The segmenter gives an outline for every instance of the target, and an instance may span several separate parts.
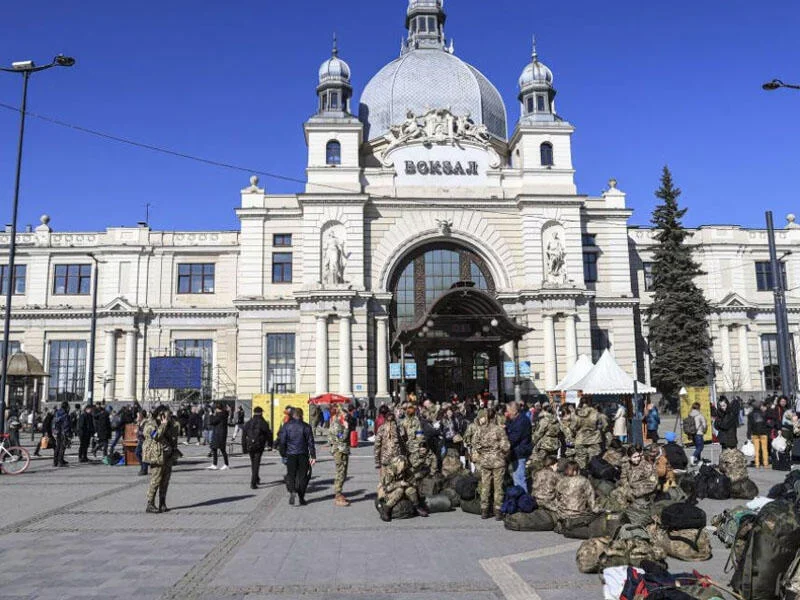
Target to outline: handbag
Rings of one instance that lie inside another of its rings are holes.
[[[40,445],[40,449],[44,450],[50,448],[50,444],[51,444],[49,436],[45,435],[42,438]]]
[[[780,453],[785,452],[787,447],[787,442],[785,438],[779,433],[777,437],[772,441],[772,449]],[[753,458],[755,455],[754,451],[755,449],[751,441],[746,442],[753,448],[753,455],[748,455],[744,450],[744,446],[742,450],[746,456]]]
[[[755,445],[749,440],[742,446],[741,451],[745,457],[750,458],[755,458]],[[784,442],[784,450],[785,448],[785,440]]]

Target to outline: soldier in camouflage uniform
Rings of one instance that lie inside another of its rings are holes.
[[[530,460],[532,469],[531,470],[535,472],[542,468],[544,460],[547,456],[557,457],[560,446],[560,438],[561,428],[556,418],[548,407],[543,407],[541,411],[532,436],[533,453]]]
[[[574,413],[571,409],[571,404],[560,409],[559,414],[561,433],[564,443],[564,450],[561,458],[574,459],[576,451],[574,441],[574,435],[572,429],[572,424],[575,418]]]
[[[554,456],[546,456],[543,461],[542,468],[533,476],[532,491],[533,496],[536,500],[539,508],[547,510],[555,513],[557,509],[556,502],[556,492],[558,484],[562,478],[557,470],[558,462]]]
[[[403,446],[402,433],[398,426],[394,412],[387,413],[385,422],[379,429],[375,436],[374,449],[375,467],[379,469],[388,465],[397,456],[402,456],[405,454]]]
[[[180,427],[177,421],[173,419],[169,407],[162,405],[155,409],[145,423],[143,429],[144,438],[142,452],[142,460],[149,465],[150,480],[147,495],[147,503],[146,512],[153,513],[168,512],[166,497],[172,469],[177,457],[177,447]],[[155,506],[155,494],[159,493],[159,507]]]
[[[408,469],[408,463],[403,456],[397,456],[392,459],[391,463],[382,469],[377,493],[381,512],[381,519],[387,522],[391,521],[392,510],[402,498],[407,498],[416,508],[417,515],[427,518],[428,512],[420,505],[420,498],[412,476]]]
[[[731,480],[731,483],[737,483],[749,478],[747,470],[748,461],[742,452],[735,448],[730,448],[722,451],[719,461],[719,470]]]
[[[599,417],[599,413],[592,407],[588,405],[582,405],[577,409],[575,416],[570,425],[574,437],[575,455],[575,460],[579,465],[581,469],[585,469],[592,457],[599,456],[602,450],[602,439],[601,423]]]
[[[621,477],[618,489],[623,493],[627,501],[632,505],[641,507],[649,503],[658,485],[658,478],[655,466],[643,458],[643,451],[641,447],[633,447],[628,449],[629,461],[623,464]]]
[[[413,474],[416,481],[419,481],[437,473],[438,469],[438,462],[435,454],[429,451],[427,447],[423,443],[418,450],[418,461],[411,468]]]
[[[565,476],[557,483],[555,503],[558,520],[566,520],[589,516],[600,512],[596,500],[595,492],[589,480],[580,475],[580,467],[576,461],[569,461],[566,466]]]
[[[617,439],[613,439],[609,444],[607,449],[602,458],[610,464],[615,467],[622,469],[623,464],[628,463],[627,454],[623,446],[622,442]]]
[[[341,408],[331,419],[328,435],[328,441],[335,465],[334,500],[335,505],[339,507],[346,507],[351,504],[342,493],[344,483],[347,477],[350,453],[349,436],[349,429],[347,419],[347,412]]]
[[[499,521],[502,517],[500,511],[504,495],[503,482],[508,454],[510,449],[510,443],[504,428],[497,424],[494,409],[489,409],[486,415],[479,420],[478,427],[474,440],[475,447],[480,456],[481,492],[481,518],[488,519],[491,515],[492,488],[494,500],[493,505],[495,516]]]
[[[422,462],[419,451],[420,446],[425,443],[425,439],[421,421],[417,415],[415,406],[409,405],[406,409],[406,416],[402,423],[401,435],[408,455],[408,459],[412,467],[415,468]]]
[[[468,459],[476,470],[479,468],[479,457],[474,445],[475,437],[478,427],[478,422],[481,418],[481,417],[486,415],[486,409],[480,409],[477,414],[476,418],[468,426],[463,437],[463,442],[468,451]]]

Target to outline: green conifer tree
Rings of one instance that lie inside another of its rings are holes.
[[[658,245],[654,251],[653,278],[653,303],[647,312],[651,358],[651,379],[655,387],[667,398],[675,398],[681,386],[705,386],[710,369],[711,343],[707,318],[712,310],[702,291],[695,283],[695,278],[704,274],[692,256],[692,250],[685,242],[689,235],[681,223],[687,209],[680,209],[677,201],[682,192],[674,186],[671,173],[665,165],[657,195],[661,202],[652,213],[652,223],[657,232]]]

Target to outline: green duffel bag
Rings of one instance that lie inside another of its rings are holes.
[[[539,509],[529,513],[523,513],[519,512],[508,516],[504,519],[504,525],[506,529],[514,531],[531,531],[536,532],[549,531],[553,531],[555,527],[555,520],[549,512],[543,509]]]
[[[451,507],[454,508],[458,508],[461,504],[461,499],[457,492],[451,488],[444,488],[441,493],[445,495],[449,498]]]
[[[585,516],[559,519],[555,531],[560,534],[569,539],[576,539],[585,540],[590,539],[589,529],[589,525],[597,518],[596,515],[587,515]]]
[[[435,495],[426,497],[425,502],[428,512],[432,514],[435,513],[440,513],[452,511],[452,506],[449,497],[444,494]]]
[[[613,537],[621,526],[630,523],[630,521],[625,513],[607,513],[597,518],[588,525],[589,538],[609,537]]]
[[[462,498],[461,501],[460,506],[463,512],[479,515],[481,514],[481,500],[479,496],[477,496],[472,499],[466,500]]]

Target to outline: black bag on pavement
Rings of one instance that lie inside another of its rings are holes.
[[[701,508],[685,503],[677,503],[668,506],[663,509],[661,513],[661,524],[662,528],[668,531],[677,530],[684,530],[691,529],[696,530],[705,529],[707,522],[707,515]]]
[[[437,474],[433,474],[420,480],[418,488],[419,493],[424,497],[434,496],[440,493],[443,487],[443,478]]]
[[[743,553],[735,557],[735,570],[730,584],[733,589],[749,600],[776,600],[777,584],[790,566],[800,545],[800,522],[791,503],[781,501],[774,501],[761,509],[755,520],[752,528],[748,528],[743,537],[737,536],[737,541],[743,540],[745,544]],[[738,543],[734,543],[735,550]]]
[[[529,513],[517,513],[507,516],[504,520],[504,527],[509,530],[516,531],[532,531],[536,532],[547,531],[553,531],[555,527],[555,521],[550,513],[542,508]]]
[[[731,484],[731,498],[751,500],[757,497],[759,493],[758,487],[753,481],[748,478]]]
[[[588,473],[595,479],[613,482],[619,481],[620,476],[620,469],[612,465],[600,457],[595,455],[591,460],[588,466]]]
[[[462,498],[461,501],[460,506],[463,512],[477,515],[481,514],[481,503],[479,497],[475,497],[468,500]]]
[[[442,494],[447,496],[450,501],[451,507],[456,508],[461,505],[461,499],[459,495],[453,489],[449,488],[445,488],[442,490]]]
[[[391,516],[393,520],[402,520],[417,517],[416,508],[412,502],[406,498],[399,501],[393,508],[391,512]]]
[[[425,502],[428,510],[431,514],[438,513],[448,512],[452,510],[450,499],[446,494],[439,494],[426,497]]]
[[[731,498],[731,482],[729,478],[713,467],[704,464],[700,469],[699,473],[696,479],[696,490],[697,498],[702,499],[708,498],[718,500],[727,500]]]
[[[462,500],[472,500],[476,497],[478,484],[478,480],[475,476],[470,474],[457,478],[454,484],[454,488]]]

